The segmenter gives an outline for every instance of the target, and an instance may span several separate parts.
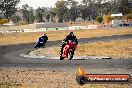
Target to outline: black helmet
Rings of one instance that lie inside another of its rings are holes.
[[[44,36],[46,36],[46,34],[41,35]]]
[[[74,33],[73,32],[69,32],[68,36],[69,35],[73,35]]]

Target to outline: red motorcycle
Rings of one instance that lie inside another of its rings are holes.
[[[64,60],[62,59],[67,58],[70,60],[73,58],[74,52],[76,48],[77,47],[76,42],[73,42],[70,40],[69,39],[67,43],[64,47],[63,52],[60,57],[60,60]]]

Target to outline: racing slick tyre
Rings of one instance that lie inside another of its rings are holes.
[[[70,49],[68,55],[68,59],[71,60],[72,60],[73,56],[73,50]]]

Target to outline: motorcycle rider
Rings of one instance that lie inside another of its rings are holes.
[[[63,41],[62,41],[62,47],[60,52],[62,53],[60,55],[63,53],[63,49],[64,47],[67,44],[68,40],[70,40],[76,42],[76,45],[78,45],[78,41],[76,37],[73,32],[71,32],[66,36],[65,39],[63,39]],[[74,55],[74,52],[73,52],[73,55]],[[74,51],[75,51],[75,50]]]
[[[44,45],[47,43],[48,37],[46,34],[43,34],[42,37],[44,41]]]
[[[47,44],[48,36],[45,34],[43,34],[38,40],[37,44],[35,45],[35,49],[38,45],[39,48],[45,46],[46,42]]]

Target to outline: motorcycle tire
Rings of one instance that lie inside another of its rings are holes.
[[[71,50],[69,50],[68,57],[69,60],[72,60],[73,56],[73,51]]]
[[[36,49],[38,49],[39,48],[38,44],[33,47]]]

